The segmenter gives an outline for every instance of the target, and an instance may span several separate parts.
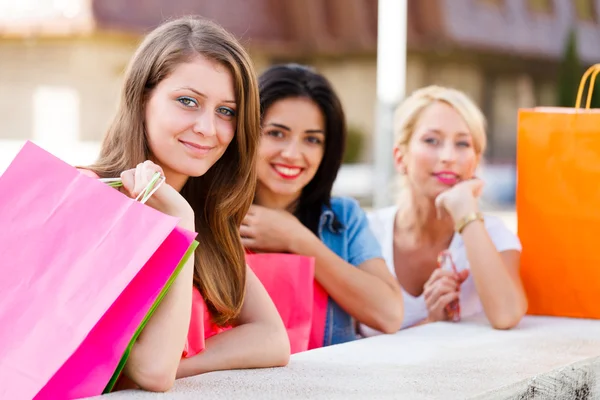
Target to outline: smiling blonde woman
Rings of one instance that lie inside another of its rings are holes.
[[[495,217],[482,215],[478,208],[478,201],[484,183],[474,175],[486,146],[485,118],[475,104],[463,92],[434,85],[416,91],[398,107],[395,117],[395,129],[396,143],[393,150],[396,169],[402,181],[401,199],[396,206],[377,210],[369,215],[370,227],[380,242],[387,266],[402,287],[405,317],[402,325],[403,329],[418,324],[451,319],[452,307],[459,306],[463,318],[483,311],[493,328],[510,329],[518,323],[526,311],[527,303],[519,275],[519,267],[521,246],[517,237],[506,228],[501,220]],[[438,268],[440,254],[445,255],[455,268]],[[379,333],[363,325],[361,331],[365,337]]]

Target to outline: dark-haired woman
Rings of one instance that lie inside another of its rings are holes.
[[[370,230],[365,214],[355,200],[343,197],[331,197],[332,187],[342,162],[346,137],[345,116],[339,99],[325,77],[304,66],[292,64],[272,66],[259,77],[262,136],[259,147],[257,164],[258,182],[254,202],[244,220],[240,231],[245,248],[258,252],[283,252],[311,256],[316,260],[315,277],[329,295],[323,346],[347,342],[357,338],[356,322],[362,323],[384,332],[396,332],[401,325],[403,314],[401,289],[385,265],[378,243]]]

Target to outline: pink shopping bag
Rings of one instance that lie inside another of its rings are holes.
[[[86,176],[28,141],[0,179],[0,398],[21,399],[71,399],[98,395],[114,384],[136,337],[161,299],[183,263],[196,246],[194,233],[176,228],[177,220],[131,199],[95,179]]]
[[[263,253],[259,254],[246,254],[246,261],[262,283],[273,301],[284,323],[290,340],[291,352],[295,353],[322,346],[324,333],[328,296],[324,289],[315,281],[314,276],[315,261],[313,257],[309,257],[291,254],[271,253]]]

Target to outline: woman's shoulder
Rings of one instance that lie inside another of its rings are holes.
[[[391,207],[378,208],[377,210],[373,210],[366,214],[369,221],[369,225],[371,225],[371,229],[376,229],[379,227],[387,226],[388,224],[396,218],[396,214],[398,211],[398,206],[389,206]]]
[[[397,206],[390,206],[388,207],[380,208],[367,213],[368,222],[371,230],[380,243],[389,241],[393,234],[393,224],[397,211]]]
[[[351,210],[356,208],[360,208],[360,204],[355,198],[344,196],[335,196],[337,197],[332,197],[330,201],[331,207],[333,211],[340,210]]]
[[[496,215],[484,214],[484,222],[486,229],[490,234],[492,233],[501,232],[517,236],[509,229],[509,228],[502,218]]]
[[[337,197],[332,197],[330,202],[330,206],[331,210],[340,221],[344,225],[352,224],[353,222],[358,220],[364,218],[365,212],[358,201],[352,197],[341,196]]]
[[[394,219],[396,215],[398,207],[396,206],[389,206],[387,207],[381,208],[374,210],[370,211],[367,215],[371,223],[378,224],[385,223],[389,221]]]
[[[83,168],[77,168],[79,172],[87,176],[98,179],[99,177],[96,173],[91,170]]]

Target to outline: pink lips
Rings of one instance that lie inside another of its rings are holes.
[[[194,154],[200,156],[207,154],[209,151],[213,149],[213,147],[209,146],[204,146],[200,145],[190,142],[179,140],[180,144],[181,143],[189,150]]]
[[[433,174],[438,180],[441,183],[445,185],[452,186],[456,184],[460,181],[460,179],[458,175],[452,172],[447,171],[444,171]]]

